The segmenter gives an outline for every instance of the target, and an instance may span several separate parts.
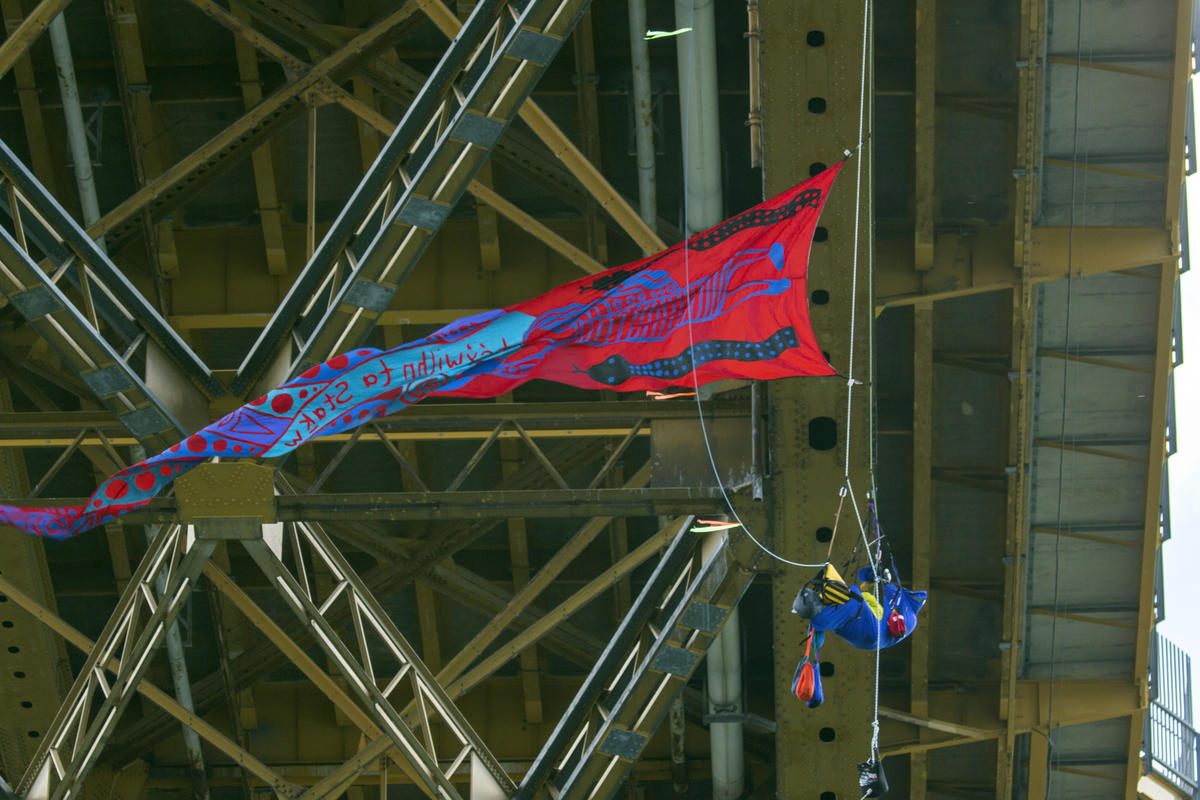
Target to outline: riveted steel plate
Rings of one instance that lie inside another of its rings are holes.
[[[357,279],[348,289],[344,298],[345,302],[381,314],[389,305],[396,289],[378,284],[364,279]]]
[[[505,54],[528,61],[540,65],[550,64],[562,43],[559,39],[527,29],[520,30]]]
[[[465,113],[452,130],[451,138],[490,149],[503,133],[504,124],[480,114],[470,113]]]
[[[47,286],[39,285],[32,289],[8,296],[13,305],[26,319],[31,320],[41,317],[64,307],[53,292]]]
[[[169,429],[170,424],[159,410],[151,406],[149,406],[118,416],[118,421],[136,438],[140,438]]]
[[[276,521],[273,468],[244,462],[204,463],[175,480],[180,522],[188,523],[214,523],[218,528],[229,527],[228,521],[237,517],[252,519],[255,526]]]
[[[449,206],[445,206],[423,198],[411,197],[399,213],[397,218],[400,222],[432,231],[437,231],[451,210]]]
[[[135,387],[134,383],[123,365],[114,364],[92,372],[79,374],[81,378],[97,397],[104,398]]]
[[[636,760],[645,746],[646,736],[630,731],[621,729],[611,729],[597,748],[598,751],[613,756],[630,760]]]
[[[680,618],[680,623],[689,627],[708,633],[716,633],[728,614],[728,610],[696,599],[689,605]]]
[[[665,644],[662,649],[656,654],[651,664],[651,668],[657,671],[684,677],[689,676],[700,657],[699,655],[688,650]]]

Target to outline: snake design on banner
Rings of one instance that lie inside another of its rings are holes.
[[[813,234],[827,195],[840,169],[840,163],[813,178],[662,253],[571,282],[527,301],[457,321],[425,338],[386,351],[363,347],[333,357],[153,456],[117,472],[102,483],[82,507],[31,508],[0,505],[0,521],[33,534],[57,538],[71,537],[147,504],[177,476],[212,457],[278,457],[317,437],[348,430],[430,397],[493,397],[535,378],[581,387],[645,391],[733,378],[762,379],[835,374],[815,340],[808,313],[807,268]]]

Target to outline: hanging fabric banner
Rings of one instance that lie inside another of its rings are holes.
[[[68,538],[144,505],[177,476],[211,457],[278,457],[317,437],[345,431],[429,397],[489,397],[503,394],[533,378],[585,388],[645,391],[702,384],[725,378],[758,379],[835,374],[816,343],[809,319],[806,274],[813,234],[827,194],[840,168],[840,163],[804,183],[656,255],[576,280],[527,301],[451,323],[428,337],[385,351],[363,348],[335,356],[152,457],[121,470],[103,482],[84,506],[34,509],[0,505],[0,522],[41,536]]]

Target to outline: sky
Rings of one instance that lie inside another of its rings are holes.
[[[1197,580],[1196,571],[1200,566],[1200,482],[1200,255],[1196,249],[1200,244],[1200,173],[1187,178],[1189,218],[1188,228],[1193,235],[1192,261],[1193,269],[1181,276],[1182,319],[1184,362],[1174,370],[1178,451],[1169,458],[1171,528],[1173,537],[1162,545],[1166,618],[1159,626],[1159,631],[1190,654],[1192,658],[1194,692],[1200,672],[1200,625],[1196,622],[1195,596],[1187,590]]]

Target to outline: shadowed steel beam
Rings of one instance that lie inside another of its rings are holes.
[[[597,596],[599,592],[611,585],[627,570],[639,564],[679,534],[679,520],[675,524],[667,526],[631,554],[619,565],[615,565],[563,603],[548,615],[507,643],[464,676],[446,684],[446,693],[452,699],[459,697],[549,631],[556,624]],[[387,738],[381,737],[369,743],[337,770],[307,792],[302,797],[315,799],[323,796],[326,791],[349,780],[369,764],[388,752],[392,744]],[[439,676],[439,682],[448,677],[448,669],[444,669]],[[407,709],[405,714],[411,714],[411,709]]]
[[[628,652],[642,633],[642,629],[653,613],[659,600],[689,558],[693,536],[689,530],[693,516],[681,521],[675,521],[679,534],[669,546],[594,665],[522,780],[517,797],[523,800],[533,796],[560,762],[576,733],[605,689],[611,685]]]
[[[1179,246],[1169,231],[1160,226],[1093,227],[1081,242],[1077,236],[1072,248],[1069,227],[1031,226],[1027,241],[1028,259],[1025,270],[1019,269],[1009,258],[1013,236],[1012,230],[984,228],[967,235],[945,233],[936,236],[935,252],[940,253],[932,269],[920,273],[914,270],[910,235],[880,234],[876,237],[877,261],[876,293],[878,304],[890,306],[911,304],[923,299],[936,300],[1020,286],[1023,273],[1036,284],[1066,278],[1068,259],[1075,277],[1153,266],[1177,256]]]
[[[103,747],[112,734],[116,723],[130,700],[164,634],[177,615],[216,543],[211,540],[192,540],[176,525],[164,527],[150,548],[88,656],[17,787],[21,796],[65,800],[80,789]],[[105,667],[112,656],[118,660],[117,675],[110,681],[105,676]],[[154,584],[159,575],[165,576],[165,592],[158,593]]]
[[[183,724],[192,729],[209,744],[273,788],[286,796],[295,796],[299,791],[257,758],[196,714],[185,709],[165,692],[143,679],[138,685],[138,692]],[[14,602],[73,646],[87,654],[93,649],[95,643],[47,608],[35,601],[4,577],[0,575],[0,591]],[[115,658],[110,658],[102,666],[115,675],[120,665]]]
[[[655,252],[665,249],[666,245],[642,219],[623,197],[619,194],[551,119],[532,99],[526,99],[519,112],[521,118],[593,195],[597,203],[609,213],[633,240],[647,252]],[[462,23],[441,0],[423,0],[420,7],[446,36],[453,39],[458,35]]]
[[[0,46],[0,76],[5,75],[40,35],[68,4],[71,0],[42,0]]]
[[[182,204],[230,167],[249,154],[271,134],[293,119],[305,106],[302,96],[321,85],[326,78],[335,78],[388,41],[398,24],[407,18],[411,12],[403,8],[391,13],[355,37],[293,81],[285,85],[200,147],[111,210],[86,230],[89,237],[105,236],[111,249],[116,250],[140,225],[139,215],[147,209],[155,220]]]
[[[317,250],[240,366],[232,385],[235,392],[244,391],[257,379],[287,332],[304,317],[318,320],[301,345],[289,371],[289,376],[360,343],[377,321],[512,120],[517,107],[525,99],[574,26],[585,0],[541,0],[518,9],[498,0],[486,0],[475,7],[463,32],[451,45]]]
[[[204,566],[204,574],[231,603],[315,685],[321,691],[328,697],[335,707],[367,736],[380,736],[381,731],[334,679],[322,668],[290,637],[239,586],[214,563],[210,561]]]
[[[437,565],[494,528],[499,523],[496,519],[472,520],[443,528],[436,539],[405,558],[381,565],[362,576],[369,587],[374,592],[395,591],[428,572],[437,575]],[[270,642],[260,642],[249,648],[235,659],[232,668],[240,687],[265,678],[287,660]],[[128,725],[117,743],[110,749],[114,760],[120,761],[144,752],[172,723],[162,715],[155,714]],[[551,455],[560,468],[569,471],[598,457],[596,444],[568,441],[555,446]],[[221,675],[216,673],[199,680],[193,688],[197,708],[203,711],[213,707],[224,698],[224,689]],[[544,483],[540,465],[522,465],[518,472],[501,482],[500,487],[528,489]],[[311,634],[304,627],[293,621],[280,626],[302,646]],[[329,616],[339,625],[347,618],[337,614],[338,609],[331,609]]]
[[[453,698],[457,698],[488,677],[527,647],[531,646],[557,624],[573,615],[665,546],[679,534],[680,519],[676,519],[662,528],[618,562],[605,570],[598,576],[542,617],[539,621],[500,646],[484,660],[461,676],[447,684],[447,692]]]
[[[80,287],[92,286],[82,292],[85,297],[96,294],[96,303],[84,307],[89,317],[95,317],[94,309],[110,308],[114,311],[105,319],[122,335],[134,335],[143,334],[155,343],[179,371],[209,398],[222,397],[226,390],[209,369],[92,239],[47,191],[5,143],[0,142],[0,171],[14,189],[9,196],[17,206],[8,210],[14,221],[15,238],[5,237],[23,253],[4,259],[8,269],[0,273],[4,292],[33,290],[38,283],[47,284],[46,292],[57,288],[45,271],[71,269],[78,273]],[[28,319],[39,319],[52,312],[46,310],[51,301],[40,294],[31,294],[13,304]],[[36,263],[28,253],[30,242],[51,254],[50,260]],[[88,319],[93,328],[97,323],[96,319]]]
[[[452,658],[438,674],[439,681],[446,683],[457,678],[521,613],[545,588],[555,581],[565,568],[586,549],[611,521],[613,517],[597,517],[589,521],[549,559],[539,572],[520,589],[504,609],[495,615],[491,621],[456,655]],[[649,467],[644,467],[626,482],[625,488],[635,488],[646,485],[649,480]]]

